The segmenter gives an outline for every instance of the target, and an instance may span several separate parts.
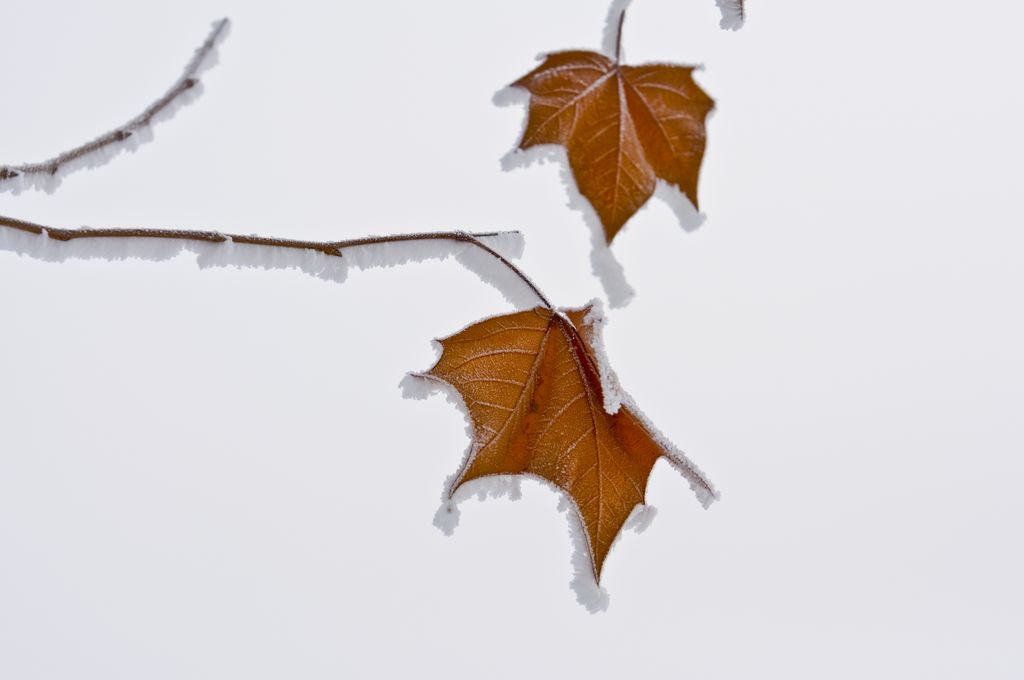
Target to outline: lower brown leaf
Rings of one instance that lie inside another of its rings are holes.
[[[645,501],[645,492],[651,469],[659,457],[665,456],[689,478],[698,496],[709,502],[717,495],[708,481],[647,423],[628,398],[612,414],[606,410],[604,390],[614,383],[614,379],[602,378],[595,343],[597,330],[590,317],[591,306],[559,312],[545,307],[486,319],[440,341],[444,352],[434,367],[420,376],[446,383],[460,392],[471,417],[474,438],[469,456],[448,490],[449,498],[466,482],[494,475],[533,475],[553,483],[568,494],[584,526],[594,577],[599,580],[604,562],[614,541],[634,508]]]

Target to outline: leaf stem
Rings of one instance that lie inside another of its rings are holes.
[[[535,284],[513,263],[478,239],[516,232],[501,232],[469,233],[461,231],[429,232],[367,237],[338,241],[310,241],[225,233],[210,231],[129,228],[125,229],[64,229],[54,228],[0,215],[0,226],[37,235],[42,235],[61,242],[90,238],[155,238],[216,243],[230,242],[276,248],[313,250],[332,257],[342,257],[344,249],[380,244],[419,241],[444,240],[468,243],[486,252],[515,274],[537,297],[544,306],[551,309],[552,305]]]
[[[617,65],[620,61],[623,26],[626,13],[626,8],[624,8],[620,14],[617,29],[615,51],[615,62]]]

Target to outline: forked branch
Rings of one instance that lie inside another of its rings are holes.
[[[103,161],[101,154],[116,149],[117,145],[138,141],[137,136],[152,124],[160,114],[170,110],[190,93],[194,92],[200,83],[199,77],[203,70],[210,65],[217,44],[226,37],[230,21],[226,18],[215,23],[205,42],[198,48],[181,75],[164,95],[151,104],[140,114],[123,125],[100,137],[45,161],[12,166],[0,166],[0,191],[20,178],[19,183],[38,177],[48,181],[54,179],[61,170],[76,161],[83,160],[87,162],[94,159],[97,164]]]
[[[7,228],[42,236],[62,242],[84,239],[124,238],[151,238],[213,243],[224,243],[229,241],[234,243],[286,249],[312,250],[333,257],[343,257],[344,249],[392,243],[445,240],[470,244],[489,254],[518,277],[532,292],[545,307],[552,308],[550,302],[530,279],[508,259],[484,243],[480,239],[514,232],[469,233],[460,231],[430,232],[368,237],[338,241],[313,241],[286,239],[253,235],[229,234],[213,231],[132,228],[124,229],[67,229],[53,228],[13,218],[0,216],[0,228]]]

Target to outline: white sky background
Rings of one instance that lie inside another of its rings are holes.
[[[1022,9],[1018,3],[752,2],[747,28],[727,34],[712,0],[635,0],[624,31],[627,59],[706,64],[698,79],[717,102],[700,190],[707,223],[687,234],[657,201],[632,221],[613,246],[638,297],[610,315],[606,344],[620,379],[655,423],[706,470],[724,496],[704,512],[676,472],[659,462],[648,493],[659,514],[647,533],[625,535],[606,564],[610,611],[590,616],[570,592],[570,541],[553,492],[528,481],[522,501],[469,501],[452,539],[430,525],[442,486],[467,446],[461,415],[442,399],[403,401],[397,386],[404,373],[431,365],[431,339],[511,307],[454,261],[352,273],[342,286],[288,271],[197,270],[192,261],[48,264],[0,252],[0,676],[7,678],[391,677],[1012,678],[1024,674],[1022,550],[1024,407],[1024,237],[1019,209],[1024,110],[1020,82]],[[305,3],[6,2],[0,8],[0,164],[41,160],[128,120],[172,82],[214,19],[228,14],[235,24],[200,100],[157,129],[155,142],[100,169],[71,175],[56,194],[0,195],[0,214],[61,226],[204,228],[321,240],[438,228],[520,228],[528,240],[522,266],[558,305],[579,305],[602,292],[591,272],[589,234],[550,164],[503,173],[498,160],[516,143],[524,111],[492,105],[493,92],[533,67],[538,52],[600,45],[606,4],[582,1]]]

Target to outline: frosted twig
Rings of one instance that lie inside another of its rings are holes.
[[[403,242],[447,240],[471,244],[490,255],[515,274],[537,297],[546,308],[552,308],[551,303],[528,277],[508,259],[478,239],[516,232],[469,233],[460,231],[430,232],[368,237],[338,241],[313,241],[286,239],[253,235],[229,234],[213,231],[132,228],[124,229],[62,229],[49,227],[17,219],[0,216],[0,226],[37,235],[64,242],[81,239],[114,238],[153,238],[214,243],[230,242],[277,248],[311,250],[333,257],[342,257],[344,249],[364,246]]]
[[[19,183],[25,183],[37,177],[44,180],[43,186],[50,190],[59,183],[58,172],[82,160],[87,165],[104,163],[111,158],[119,145],[142,141],[140,134],[152,125],[161,113],[173,111],[176,104],[181,103],[189,93],[195,93],[200,85],[199,75],[211,64],[216,45],[227,35],[230,21],[226,18],[214,23],[211,32],[203,44],[198,48],[181,75],[164,95],[151,104],[140,114],[123,125],[100,137],[45,161],[12,166],[0,166],[0,190],[17,179]],[[16,185],[15,192],[20,190]]]
[[[745,20],[745,0],[735,0],[735,4],[736,10],[741,19]]]
[[[746,19],[745,6],[745,0],[715,0],[722,14],[722,18],[720,24],[721,28],[728,30],[736,30],[741,29]]]

